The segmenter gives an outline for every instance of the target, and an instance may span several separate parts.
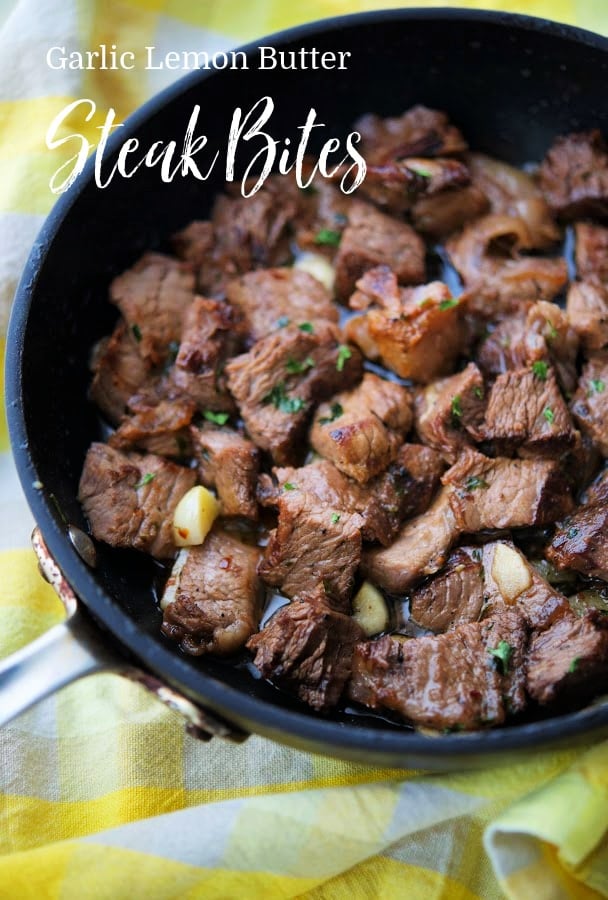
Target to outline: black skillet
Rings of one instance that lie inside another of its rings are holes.
[[[118,177],[104,191],[94,187],[91,165],[54,208],[34,246],[17,293],[9,331],[7,361],[7,405],[12,445],[23,487],[50,554],[86,609],[77,630],[91,634],[91,619],[108,656],[136,661],[149,682],[159,680],[232,726],[312,751],[374,764],[440,769],[488,765],[543,748],[589,743],[608,733],[608,705],[602,703],[574,713],[494,731],[431,737],[381,721],[342,714],[324,718],[300,706],[245,670],[210,659],[188,659],[159,634],[160,614],[150,595],[155,570],[147,559],[99,546],[97,568],[88,568],[67,536],[67,523],[86,529],[75,493],[86,449],[99,430],[95,413],[87,401],[87,362],[92,344],[111,330],[116,313],[106,300],[109,279],[129,266],[145,248],[162,247],[167,236],[194,218],[204,218],[224,178],[221,169],[206,183],[181,178],[163,185],[157,170],[142,169],[130,181]],[[517,164],[540,159],[556,134],[596,126],[608,132],[606,101],[608,41],[590,33],[536,19],[498,13],[435,9],[385,11],[334,19],[292,30],[257,43],[294,49],[300,47],[352,52],[347,71],[261,71],[255,67],[257,45],[246,48],[252,59],[249,71],[194,72],[144,105],[109,144],[114,152],[128,136],[137,135],[145,149],[158,139],[181,141],[194,104],[201,104],[200,130],[208,135],[210,147],[224,148],[231,111],[270,93],[276,104],[271,133],[294,138],[311,105],[328,126],[317,146],[330,135],[344,135],[360,113],[397,114],[416,102],[443,109],[462,130],[473,147]],[[46,688],[30,684],[32,697]]]

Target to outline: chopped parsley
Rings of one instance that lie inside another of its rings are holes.
[[[304,372],[309,368],[313,368],[315,364],[313,359],[309,355],[304,361],[299,361],[292,358],[288,358],[285,368],[289,374],[300,374]]]
[[[314,328],[311,322],[304,322],[298,325],[300,331],[307,333],[314,333]]]
[[[222,426],[228,421],[229,417],[229,413],[225,412],[214,412],[210,410],[205,410],[203,413],[203,417],[208,421],[214,424]]]
[[[484,479],[477,476],[470,476],[467,480],[465,484],[466,490],[471,491],[478,489],[484,488],[488,488],[490,486]]]
[[[324,425],[332,423],[336,418],[340,417],[343,413],[343,408],[341,404],[337,402],[331,404],[329,416],[320,417],[318,421],[320,425]]]
[[[333,524],[337,524],[340,520],[340,515],[334,512],[331,517],[331,523]]]
[[[439,303],[438,308],[441,312],[452,308],[458,305],[459,299],[451,297],[444,300]]]
[[[281,329],[289,325],[290,324],[290,320],[288,316],[283,315],[276,320],[276,324],[277,328]]]
[[[432,172],[426,167],[414,164],[410,164],[406,167],[412,171],[416,174],[424,178],[430,179],[432,176]]]
[[[461,402],[461,395],[457,394],[452,397],[451,403],[451,414],[454,419],[459,419],[463,417],[463,412]]]
[[[275,385],[269,393],[262,398],[262,402],[266,404],[271,403],[277,409],[284,413],[296,413],[302,410],[306,404],[301,398],[295,397],[289,397],[286,392],[284,383],[280,382],[279,384]]]
[[[568,539],[572,539],[576,537],[578,535],[579,531],[578,527],[573,526],[568,529],[567,536]]]
[[[531,369],[533,373],[538,379],[542,381],[546,381],[549,367],[547,362],[540,360],[533,362]]]
[[[555,419],[555,415],[553,411],[550,407],[546,407],[543,411],[543,416],[547,422],[551,425],[553,424]]]
[[[317,245],[334,246],[339,246],[341,239],[341,232],[326,228],[318,230],[314,240]]]
[[[136,490],[142,487],[147,485],[156,477],[154,473],[146,473],[142,478],[135,486]]]
[[[140,342],[142,339],[142,335],[141,330],[138,324],[137,325],[136,323],[131,326],[131,330],[137,342]]]
[[[569,675],[575,672],[578,668],[579,663],[580,661],[580,657],[574,657],[571,661],[567,671]]]
[[[501,674],[505,675],[508,673],[509,665],[513,653],[513,649],[509,643],[503,640],[501,640],[496,648],[489,648],[488,651],[490,655],[494,658]]]
[[[283,489],[287,491],[291,491],[295,490],[297,486],[293,483],[289,482],[285,482],[283,486]]]
[[[345,363],[352,357],[352,351],[348,346],[344,345],[339,345],[338,350],[338,354],[336,364],[336,368],[338,372],[342,372],[344,368]]]
[[[546,318],[547,332],[546,336],[548,340],[554,340],[558,335],[557,329],[554,326],[550,321]]]
[[[484,397],[484,388],[480,386],[476,386],[473,390],[474,395],[477,399],[482,400]]]
[[[600,393],[604,392],[605,388],[605,382],[600,379],[593,379],[589,381],[589,386],[588,397],[595,393]]]

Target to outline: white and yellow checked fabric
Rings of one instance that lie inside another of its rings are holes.
[[[608,743],[580,752],[541,754],[500,771],[443,776],[372,769],[295,752],[255,737],[238,747],[215,741],[204,745],[185,734],[182,720],[149,698],[142,689],[111,676],[98,676],[64,690],[0,732],[0,898],[203,898],[410,898],[420,900],[509,897],[554,900],[608,896]],[[608,5],[602,0],[540,0],[533,2],[364,3],[353,0],[203,0],[197,4],[182,0],[0,0],[0,334],[4,331],[10,300],[30,244],[53,201],[47,183],[59,160],[43,146],[47,124],[70,100],[92,96],[101,110],[114,105],[121,119],[174,74],[169,72],[50,72],[44,58],[52,45],[84,50],[105,43],[129,48],[156,44],[159,50],[224,49],[237,42],[313,18],[394,5],[491,7],[547,16],[608,33]],[[0,644],[2,657],[60,620],[63,610],[49,587],[39,579],[33,554],[26,548],[31,521],[19,492],[9,454],[0,454]],[[90,122],[89,140],[95,142],[97,119]],[[0,426],[0,448],[6,448],[6,433]]]

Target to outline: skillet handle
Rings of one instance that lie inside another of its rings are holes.
[[[150,673],[131,665],[112,646],[107,644],[101,631],[80,607],[75,594],[45,544],[38,528],[32,534],[32,544],[38,558],[41,574],[53,587],[66,608],[67,619],[24,648],[0,662],[0,726],[5,724],[35,704],[73,681],[100,672],[112,672],[142,685],[166,705],[184,715],[188,732],[205,741],[217,736],[236,741],[242,741],[249,735],[245,732],[199,706],[164,683]]]

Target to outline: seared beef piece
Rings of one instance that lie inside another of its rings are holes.
[[[241,542],[225,532],[214,529],[206,538],[203,544],[180,551],[161,601],[164,612],[162,631],[169,638],[179,642],[183,651],[196,656],[208,653],[227,656],[240,650],[259,625],[263,595],[262,585],[256,573],[260,549]]]
[[[223,370],[226,361],[240,350],[244,333],[243,326],[237,313],[227,302],[197,297],[185,312],[179,349],[170,376],[172,382],[179,390],[193,400],[201,411],[210,410],[234,411],[234,403],[228,392],[226,375]]]
[[[510,371],[498,376],[490,392],[483,431],[485,438],[493,444],[498,455],[507,456],[516,453],[523,457],[558,457],[574,445],[576,436],[569,411],[559,389],[553,370],[545,362],[539,362],[535,367]]]
[[[452,552],[444,569],[415,590],[410,597],[410,614],[412,619],[422,627],[438,633],[449,631],[458,625],[477,621],[480,617],[484,602],[484,573],[481,561],[483,549],[474,547],[460,547]]]
[[[590,577],[598,577],[608,581],[608,478],[605,471],[586,491],[585,502],[570,516],[560,524],[547,551],[547,558],[560,569],[572,569]]]
[[[489,458],[475,451],[465,450],[457,463],[446,472],[442,479],[443,483],[452,489],[448,494],[458,530],[471,534],[486,529],[504,529],[535,525],[545,525],[554,522],[571,511],[572,503],[568,484],[558,462],[551,460]]]
[[[222,516],[242,516],[254,520],[258,519],[258,508],[256,500],[256,485],[260,462],[260,451],[252,442],[234,430],[227,428],[216,428],[210,425],[206,425],[201,429],[192,426],[191,433],[194,453],[198,461],[198,470],[200,481],[206,486],[215,489],[222,504]]]
[[[369,270],[380,265],[388,265],[400,283],[414,284],[424,281],[425,271],[425,244],[410,226],[380,212],[369,204],[355,203],[349,211],[348,225],[343,233],[335,260],[336,277],[335,288],[338,297],[346,301],[354,290],[357,280]]]
[[[510,370],[519,368],[527,364],[526,329],[526,313],[521,313],[502,320],[490,331],[480,344],[475,354],[476,363],[485,376],[491,378]]]
[[[322,456],[329,459],[343,472],[363,484],[386,469],[389,463],[393,461],[402,442],[412,423],[411,395],[407,389],[396,383],[385,380],[372,373],[366,373],[361,383],[351,391],[334,396],[331,401],[321,404],[316,413],[310,436],[312,447]]]
[[[578,333],[582,345],[588,353],[608,348],[608,288],[597,281],[579,281],[572,283],[568,291],[567,308],[567,313],[573,329]]]
[[[276,506],[283,490],[296,490],[315,495],[321,503],[335,511],[357,512],[363,517],[362,535],[364,540],[377,541],[388,547],[395,536],[402,521],[426,510],[438,485],[444,466],[438,454],[423,445],[403,444],[399,451],[397,457],[384,473],[362,486],[345,475],[330,462],[322,459],[300,468],[274,468],[275,484],[267,474],[260,477],[258,488],[258,498],[262,504]]]
[[[438,281],[412,289],[398,287],[395,275],[385,267],[379,267],[367,273],[357,284],[359,289],[350,300],[353,308],[364,309],[373,303],[378,304],[363,315],[351,318],[346,324],[345,331],[349,339],[359,346],[368,359],[380,362],[400,376],[424,383],[450,372],[468,340],[464,321],[465,301],[452,298],[448,286]]]
[[[590,609],[581,619],[571,614],[560,618],[550,629],[532,636],[526,663],[527,675],[527,691],[534,700],[543,705],[559,702],[574,701],[578,705],[597,692],[604,691],[608,677],[608,617]]]
[[[246,324],[246,330],[253,342],[260,340],[279,328],[285,321],[299,324],[320,319],[338,322],[338,312],[328,290],[315,278],[304,271],[292,268],[254,270],[227,285],[227,298],[241,312]]]
[[[483,192],[490,202],[490,213],[523,219],[529,236],[520,246],[524,249],[542,249],[550,246],[560,239],[560,232],[540,189],[531,175],[500,160],[495,159],[480,153],[467,153],[466,160],[474,185]]]
[[[267,584],[279,588],[284,595],[293,598],[312,593],[320,587],[324,588],[329,602],[343,611],[348,610],[355,574],[360,561],[364,519],[356,513],[338,512],[320,503],[314,494],[306,494],[300,491],[284,491],[279,498],[279,514],[277,528],[270,532],[269,541],[258,569],[260,575]]]
[[[340,237],[348,223],[348,215],[353,205],[361,202],[352,196],[346,195],[336,186],[321,176],[317,176],[310,186],[310,190],[301,193],[301,211],[294,223],[295,233],[295,242],[300,249],[311,251],[333,259],[336,252],[336,242]],[[323,237],[328,232],[333,232],[334,242],[325,243]]]
[[[212,221],[216,233],[218,245],[222,252],[237,261],[239,273],[255,268],[284,265],[289,261],[289,224],[299,211],[297,192],[286,177],[267,183],[251,197],[219,195],[214,205]]]
[[[80,481],[78,498],[89,521],[94,537],[116,547],[129,547],[146,552],[159,559],[172,557],[175,552],[172,536],[172,520],[177,503],[195,483],[195,473],[155,455],[125,454],[105,444],[93,443],[87,453]]]
[[[539,169],[540,186],[552,210],[562,219],[569,220],[586,216],[599,217],[608,215],[608,153],[605,143],[599,130],[595,129],[587,132],[572,133],[564,136],[559,136],[553,143]]]
[[[461,234],[450,239],[446,246],[452,262],[462,278],[466,290],[471,292],[470,309],[482,318],[493,319],[512,314],[539,300],[552,300],[564,287],[568,278],[567,266],[564,258],[549,258],[521,255],[518,250],[529,245],[531,238],[527,227],[522,219],[498,214],[490,214],[479,219],[465,227]]]
[[[415,156],[433,157],[461,153],[467,149],[467,145],[460,131],[450,123],[445,113],[419,105],[411,108],[398,117],[382,118],[374,114],[367,114],[358,119],[354,127],[362,136],[361,152],[369,165]]]
[[[209,221],[196,220],[172,237],[172,246],[177,256],[191,265],[195,273],[197,290],[207,297],[224,297],[226,283],[241,272],[246,260],[234,258],[223,252],[219,246],[213,224]]]
[[[247,646],[255,653],[254,664],[264,676],[295,695],[318,711],[328,711],[338,703],[351,670],[351,662],[354,644],[362,637],[361,629],[351,617],[331,609],[318,595],[290,603],[276,612],[262,631],[250,638]]]
[[[488,211],[488,199],[476,185],[472,184],[456,190],[451,190],[429,196],[423,195],[416,202],[411,212],[413,224],[417,231],[428,234],[436,238],[445,238],[452,233]]]
[[[348,697],[373,709],[393,710],[411,723],[436,729],[473,730],[483,726],[501,724],[509,714],[516,714],[526,706],[523,661],[527,640],[526,625],[520,614],[514,610],[506,610],[482,622],[460,626],[447,635],[427,636],[403,641],[396,637],[385,636],[376,641],[356,644],[352,664],[352,676],[348,688]]]
[[[470,181],[470,174],[465,164],[460,161],[444,158],[410,157],[374,165],[368,165],[365,179],[359,190],[377,206],[385,210],[398,218],[411,209],[419,197],[435,198],[444,196],[468,185]]]
[[[178,457],[187,456],[191,448],[189,432],[189,426],[195,411],[195,404],[188,398],[171,396],[165,397],[160,396],[158,391],[148,391],[132,396],[129,401],[130,415],[124,418],[118,429],[108,440],[110,446],[123,450],[137,448],[163,456]]]
[[[126,411],[128,399],[144,384],[149,375],[149,366],[139,353],[137,340],[121,319],[110,337],[104,340],[96,347],[91,364],[94,375],[90,388],[90,397],[112,424],[117,424]]]
[[[583,432],[593,441],[604,457],[608,457],[608,355],[598,355],[590,358],[584,367],[579,381],[578,388],[572,400],[571,410],[576,422]]]
[[[312,331],[302,331],[297,325],[290,325],[258,341],[249,352],[230,361],[226,367],[230,389],[238,405],[249,435],[259,447],[269,452],[277,464],[292,464],[303,454],[306,430],[312,408],[320,401],[340,390],[351,386],[359,379],[362,367],[360,354],[354,349],[349,350],[340,343],[340,333],[333,323],[316,320]]]
[[[389,547],[366,550],[363,554],[361,568],[368,579],[394,595],[401,594],[424,577],[438,571],[445,564],[450,548],[455,542],[460,533],[455,521],[449,499],[449,492],[443,489],[428,510],[405,523],[394,542]]]
[[[110,299],[121,311],[138,344],[138,351],[143,358],[152,365],[159,365],[166,361],[171,352],[171,345],[179,341],[183,317],[194,298],[195,278],[190,265],[158,253],[146,253],[133,267],[114,279],[110,286]]]
[[[608,228],[603,226],[586,222],[577,222],[574,227],[576,244],[575,254],[578,279],[585,280],[589,279],[603,282],[608,281]]]
[[[443,458],[451,463],[457,459],[461,450],[482,437],[480,429],[483,423],[485,403],[485,391],[483,378],[475,363],[470,363],[462,372],[434,382],[417,392],[415,405],[416,417],[416,430],[422,441],[442,454]]]

